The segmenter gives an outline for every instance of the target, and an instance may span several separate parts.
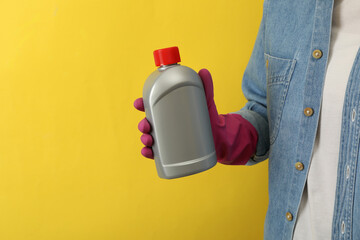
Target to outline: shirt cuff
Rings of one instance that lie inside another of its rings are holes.
[[[256,148],[256,153],[250,159],[247,163],[246,165],[253,165],[263,161],[267,159],[268,158],[270,145],[269,130],[268,122],[259,114],[253,111],[246,109],[242,109],[233,113],[238,114],[251,123],[257,131],[258,135],[258,140]]]

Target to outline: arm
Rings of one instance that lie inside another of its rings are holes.
[[[265,47],[264,38],[265,40],[265,24],[267,11],[266,7],[268,2],[265,0],[263,10],[263,16],[253,50],[242,80],[242,89],[244,94],[248,101],[243,109],[236,112],[248,121],[253,125],[258,134],[258,140],[255,154],[249,161],[247,165],[255,164],[268,158],[268,152],[270,147],[269,132],[269,126],[267,114],[266,87],[267,86],[266,79],[266,62],[264,57]]]

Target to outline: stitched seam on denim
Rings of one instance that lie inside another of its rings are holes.
[[[293,63],[294,59],[287,59],[283,58],[275,57],[266,53],[264,53],[265,57],[265,59],[270,61],[270,68],[272,63],[272,60],[283,62],[284,66],[282,68],[287,70],[283,73],[279,74],[271,74],[269,70],[266,71],[267,75],[267,83],[270,84],[273,82],[284,81],[285,81],[285,79],[289,73],[289,69]]]
[[[266,52],[266,48],[265,50],[266,44],[265,46],[266,40],[266,29],[268,13],[269,5],[269,1],[271,0],[264,0],[263,9],[264,26],[262,27],[264,27],[263,34],[263,46],[264,52]]]
[[[286,85],[287,83],[288,82],[280,81],[278,82],[273,82],[266,85],[269,87],[275,85]]]
[[[272,130],[271,129],[272,133],[270,133],[270,145],[272,145],[275,141],[278,135],[280,123],[281,121],[281,117],[283,113],[283,109],[285,104],[286,96],[287,98],[288,89],[290,84],[290,80],[292,76],[295,67],[296,59],[292,60],[292,64],[289,66],[289,70],[287,72],[287,80],[282,83],[286,86],[284,86],[283,93],[280,104],[278,113],[275,120],[274,124],[275,124]]]
[[[274,125],[272,131],[271,137],[270,144],[273,144],[277,136],[279,124],[283,110],[284,105],[288,90],[288,88],[289,84],[283,84],[285,85],[283,89],[281,100],[281,101],[279,105],[279,110],[275,118]]]
[[[314,17],[312,25],[312,29],[309,52],[310,54],[313,47],[315,30],[316,18],[317,8],[319,1],[320,0],[316,0],[315,4]],[[307,64],[305,76],[305,81],[307,80],[308,74],[309,69],[313,68],[313,64],[310,59],[307,59]],[[305,138],[305,129],[301,128],[299,132],[299,142],[304,142]],[[287,197],[287,209],[289,209],[291,205],[290,202],[291,194],[289,193]],[[292,182],[290,186],[290,189],[296,187],[295,179],[292,179]],[[298,157],[296,158],[300,158],[300,154],[298,154],[298,151],[299,145],[297,145],[296,150]],[[307,168],[306,177],[308,176],[309,168]],[[300,201],[297,206],[297,212],[298,210],[300,205]],[[292,229],[292,236],[294,232],[294,226]],[[311,164],[311,160],[310,159],[309,164],[310,165]],[[300,124],[303,124],[303,121],[301,121]],[[282,240],[284,240],[285,237],[283,236]],[[296,161],[300,160],[301,159],[296,159]],[[297,171],[294,168],[293,171]],[[303,187],[303,189],[305,185],[305,181]],[[305,86],[304,91],[306,88]],[[313,151],[313,149],[310,150]]]
[[[278,57],[271,55],[267,53],[264,53],[268,58],[277,59],[277,60],[286,61],[290,63],[294,60],[293,59],[285,58]]]
[[[345,122],[346,121],[342,121],[341,130],[342,128],[340,146],[339,158],[339,162],[337,176],[338,174],[337,185],[335,202],[334,206],[338,206],[334,209],[333,220],[332,226],[333,224],[332,239],[333,239],[340,234],[340,232],[341,212],[340,202],[341,194],[339,187],[340,186],[341,186],[341,190],[343,189],[341,185],[343,182],[341,172],[341,161],[342,159],[346,159],[346,151],[344,151],[345,145],[345,138],[347,134],[343,131],[347,129]],[[346,98],[344,102],[342,117],[343,119],[346,117],[347,113],[346,109],[349,109],[349,98]],[[351,87],[347,85],[346,95],[348,95]]]
[[[267,106],[269,110],[268,112],[269,116],[268,118],[269,126],[270,145],[272,145],[275,141],[278,134],[278,127],[279,127],[282,114],[285,101],[287,95],[288,89],[290,82],[294,69],[296,61],[295,59],[288,59],[276,57],[266,53],[264,53],[265,59],[269,60],[273,59],[276,61],[284,62],[285,63],[283,68],[285,69],[285,73],[280,75],[269,75],[269,71],[267,69],[266,74],[267,91],[269,91],[271,86],[274,85],[284,84],[284,89],[283,87],[281,101],[279,105],[279,109],[277,115],[276,115],[274,120],[272,120],[270,115],[271,109],[270,111],[270,106]],[[281,76],[281,80],[275,81],[274,80],[274,79],[278,78],[278,80]]]
[[[287,74],[287,72],[285,72],[285,73],[277,75],[271,74],[269,74],[269,79],[272,80],[285,81],[281,79],[285,79]],[[284,68],[288,69],[290,67],[290,63],[289,65]]]
[[[355,140],[353,144],[354,150],[353,148],[353,152],[354,156],[353,155],[351,166],[352,164],[352,170],[350,174],[350,194],[351,198],[349,200],[349,212],[348,216],[349,220],[348,221],[349,227],[347,232],[349,239],[352,239],[352,227],[353,229],[352,223],[354,207],[354,197],[355,199],[354,193],[356,181],[356,176],[354,172],[356,173],[357,167],[359,147],[359,117],[356,122],[356,131],[354,132],[354,136]],[[352,66],[355,67],[353,74],[351,75],[352,81],[356,82],[357,79],[360,79],[359,71],[359,67],[356,67],[356,65]],[[359,101],[359,94],[357,91],[355,97],[355,102],[358,103]],[[355,60],[354,64],[358,63],[359,59],[359,51],[358,49],[357,57]],[[349,109],[349,112],[351,112],[351,109]],[[344,170],[345,168],[347,166],[344,166]]]
[[[286,72],[284,75],[278,76],[269,76],[268,79],[267,85],[275,84],[278,83],[282,83],[286,82]],[[287,68],[289,68],[288,66]]]
[[[345,175],[340,174],[345,170],[347,164],[344,159],[347,159],[347,149],[344,148],[347,146],[345,137],[349,136],[350,126],[346,121],[342,121],[341,130],[341,137],[339,158],[338,171],[338,177],[336,185],[336,190],[333,219],[333,229],[332,233],[333,233],[332,239],[337,239],[341,232],[339,228],[340,228],[341,220],[346,221],[350,224],[349,219],[345,217],[351,217],[346,212],[341,205],[346,205],[346,189],[342,188],[347,185],[347,181],[343,179]],[[359,71],[359,68],[356,68],[356,63],[360,61],[360,47],[356,57],[348,80],[349,80],[345,95],[346,96],[343,108],[342,119],[346,119],[348,117],[348,113],[351,112],[351,105],[352,99],[351,95],[353,87],[356,81],[356,77]],[[352,173],[356,172],[353,166]],[[360,120],[358,117],[357,126]],[[343,197],[345,201],[340,201]],[[348,181],[352,180],[351,176]],[[357,129],[356,134],[359,133]],[[357,157],[355,161],[358,161]],[[341,196],[344,194],[344,197]]]
[[[347,182],[345,179],[345,186],[348,185],[349,191],[348,196],[345,195],[345,205],[346,203],[347,207],[345,210],[345,217],[346,221],[345,234],[349,239],[351,239],[351,235],[350,235],[352,227],[352,214],[353,210],[354,190],[354,185],[355,183],[354,178],[356,177],[351,174],[350,178],[349,178]],[[347,165],[349,164],[353,170],[356,166],[357,152],[358,149],[356,145],[358,145],[357,141],[358,139],[357,135],[358,133],[359,125],[358,120],[355,127],[355,131],[353,130],[349,133],[354,136],[350,138],[354,139],[353,144],[349,147],[353,149],[352,150],[350,158],[346,161],[343,167],[345,171]],[[357,94],[351,98],[356,99],[356,101],[351,101],[356,103],[358,99]],[[348,113],[351,112],[351,108],[348,109]],[[349,127],[350,131],[351,127]],[[345,192],[346,194],[346,190],[345,188]]]

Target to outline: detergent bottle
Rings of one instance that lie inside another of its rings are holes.
[[[180,65],[180,56],[178,47],[171,47],[154,51],[155,65],[159,67],[147,78],[143,90],[143,98],[146,116],[151,126],[151,134],[155,142],[152,147],[157,171],[160,178],[170,179],[177,178],[201,172],[213,167],[217,162],[205,93],[202,82],[197,72],[188,67]]]

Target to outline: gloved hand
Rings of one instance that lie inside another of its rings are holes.
[[[255,153],[258,136],[256,129],[252,125],[251,123],[246,120],[239,114],[229,114],[219,115],[214,101],[213,84],[211,75],[209,71],[205,69],[199,70],[199,75],[203,83],[206,97],[209,114],[217,157],[218,162],[225,164],[238,165],[245,165],[251,156]],[[151,129],[150,124],[145,117],[138,125],[139,130],[143,133],[141,140],[145,146],[141,151],[142,155],[148,158],[153,158],[153,152],[151,148],[153,144],[153,137],[149,134]],[[135,108],[141,111],[144,111],[143,99],[141,98],[135,100],[134,104]]]
[[[151,135],[149,134],[151,129],[151,128],[150,124],[146,118],[145,118],[141,120],[138,125],[138,129],[144,134],[140,137],[141,141],[145,146],[141,151],[141,153],[144,157],[152,159],[154,158],[153,152],[151,148],[151,147],[153,144],[153,139]],[[145,111],[144,108],[143,98],[139,98],[135,100],[134,105],[135,108],[140,111]]]

